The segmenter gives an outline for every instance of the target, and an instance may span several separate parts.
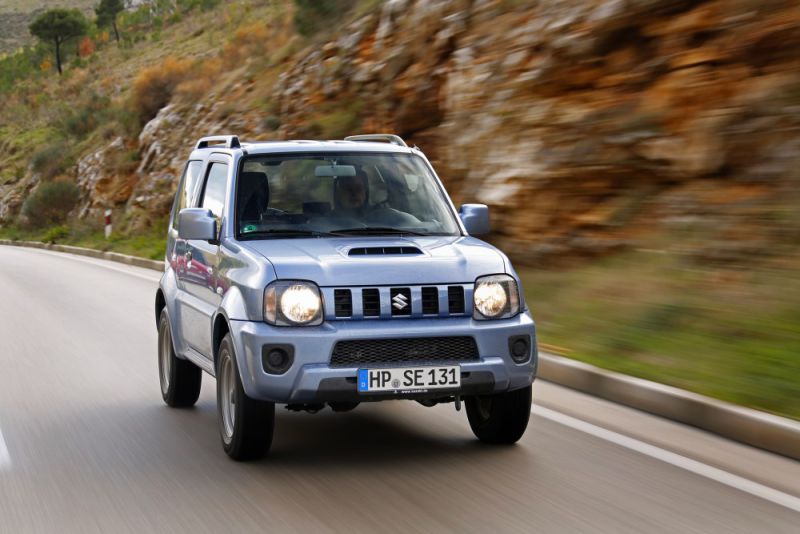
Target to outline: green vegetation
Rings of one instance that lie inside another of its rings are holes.
[[[116,42],[120,42],[119,28],[118,30],[117,19],[120,13],[124,11],[125,6],[123,0],[101,0],[95,9],[95,12],[97,19],[96,23],[99,28],[111,27],[113,30]]]
[[[30,32],[44,43],[53,43],[56,62],[57,71],[61,76],[62,70],[61,47],[68,41],[85,35],[89,28],[89,23],[81,12],[76,9],[68,9],[59,8],[46,11],[36,18],[29,27]]]
[[[313,132],[324,139],[336,139],[341,138],[359,129],[361,122],[360,114],[361,112],[361,107],[360,103],[354,103],[348,108],[335,110],[318,118],[311,126],[317,131]]]
[[[112,251],[157,260],[163,259],[165,252],[165,243],[167,218],[155,222],[149,230],[145,232],[128,234],[112,233],[110,239],[105,238],[103,228],[98,225],[90,225],[86,223],[74,222],[69,225],[60,225],[48,228],[37,229],[23,228],[12,226],[0,227],[0,239],[7,239],[24,241],[28,240],[77,246],[107,251]]]
[[[133,89],[132,105],[138,115],[142,125],[154,117],[160,109],[169,102],[178,84],[185,79],[192,65],[191,60],[181,60],[170,57],[160,64],[142,70],[137,77]]]
[[[19,50],[31,46],[36,39],[29,33],[28,27],[35,17],[42,12],[53,7],[66,8],[77,8],[87,15],[91,12],[91,8],[96,4],[98,0],[59,0],[55,2],[51,0],[0,0],[0,40],[0,57],[4,54],[13,54]]]
[[[648,252],[630,252],[582,267],[560,270],[520,270],[527,298],[537,323],[542,348],[601,367],[690,390],[724,400],[800,419],[800,298],[800,258],[734,269],[700,265],[679,255]]]
[[[355,0],[294,0],[296,8],[294,19],[295,26],[298,32],[304,36],[311,36],[317,32],[323,30],[329,31],[334,24],[341,20],[343,16],[357,3]]]
[[[69,212],[75,208],[80,194],[79,188],[72,182],[59,180],[50,182],[42,182],[27,198],[22,207],[22,214],[27,217],[28,223],[31,227],[43,227],[61,223],[65,221]]]

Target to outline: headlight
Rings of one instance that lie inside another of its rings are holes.
[[[281,326],[312,325],[322,324],[322,303],[318,287],[313,282],[299,281],[276,281],[265,288],[264,299],[264,318],[267,323]]]
[[[513,277],[503,274],[482,277],[476,280],[473,295],[474,305],[473,318],[477,320],[498,319],[513,317],[519,313],[519,293],[517,283]]]

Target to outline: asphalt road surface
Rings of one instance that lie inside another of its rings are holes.
[[[12,247],[0,248],[0,532],[378,532],[800,532],[800,464],[540,381],[534,387],[535,405],[528,432],[516,447],[484,447],[473,438],[464,415],[449,405],[428,409],[410,401],[363,405],[351,413],[292,414],[279,407],[272,455],[259,463],[232,463],[221,450],[216,423],[214,381],[206,376],[199,404],[191,410],[173,410],[162,404],[158,385],[153,297],[159,275],[155,272],[69,255]]]

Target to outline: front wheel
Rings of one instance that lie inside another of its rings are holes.
[[[158,337],[159,374],[162,397],[165,403],[172,407],[190,407],[194,405],[199,397],[202,381],[202,373],[201,369],[188,360],[180,359],[176,356],[172,339],[170,324],[165,308],[161,313],[159,320]]]
[[[219,425],[223,448],[230,458],[239,461],[258,459],[267,453],[272,443],[275,411],[274,403],[249,398],[244,391],[237,365],[232,339],[228,333],[223,339],[220,345],[217,372],[217,397]]]
[[[485,443],[500,444],[513,444],[521,438],[527,427],[530,416],[532,400],[532,386],[500,394],[470,397],[466,399],[466,411],[471,429],[478,439]]]

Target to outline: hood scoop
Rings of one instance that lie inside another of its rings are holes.
[[[391,255],[422,255],[423,253],[419,248],[411,246],[388,246],[384,247],[358,247],[350,249],[347,256],[368,256]]]

